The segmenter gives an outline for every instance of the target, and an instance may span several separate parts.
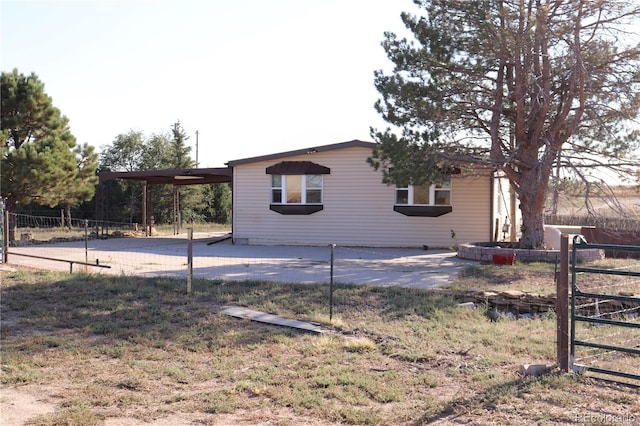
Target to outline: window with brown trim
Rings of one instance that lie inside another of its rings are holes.
[[[271,189],[272,197],[271,202],[274,204],[322,204],[323,179],[322,175],[271,175],[272,182]]]
[[[314,213],[323,209],[323,175],[317,174],[291,175],[271,174],[271,200],[270,209],[282,214],[296,214],[301,215]]]
[[[448,175],[440,182],[434,184],[416,185],[410,185],[403,187],[397,186],[395,192],[395,200],[394,211],[410,216],[418,216],[437,217],[452,211],[451,202],[451,180]]]

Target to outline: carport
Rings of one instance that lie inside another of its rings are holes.
[[[105,220],[106,210],[106,203],[104,195],[104,182],[112,180],[132,180],[143,181],[142,202],[142,224],[146,236],[150,236],[153,223],[153,211],[150,194],[148,190],[148,185],[173,185],[173,216],[174,232],[177,233],[179,226],[178,214],[179,210],[179,188],[183,186],[203,184],[232,183],[232,167],[227,167],[214,168],[176,169],[151,170],[124,172],[98,172],[99,184],[96,199],[96,220]]]

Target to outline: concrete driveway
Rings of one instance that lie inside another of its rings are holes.
[[[104,240],[89,240],[86,245],[83,241],[13,247],[9,249],[9,265],[26,265],[44,269],[70,271],[70,261],[107,265],[111,268],[84,267],[78,264],[73,265],[73,271],[86,270],[91,273],[158,276],[186,277],[188,262],[188,241],[185,234],[173,237],[115,238]],[[194,278],[229,280],[250,280],[297,283],[329,283],[331,279],[331,263],[332,251],[330,247],[300,246],[261,246],[232,244],[229,240],[214,244],[208,244],[220,235],[213,234],[197,234],[192,244],[192,269]],[[456,253],[450,250],[428,250],[403,248],[333,247],[333,283],[384,286],[397,286],[411,288],[435,288],[451,283],[462,269],[478,262],[456,258]],[[46,257],[59,260],[48,260],[22,256],[18,254]]]

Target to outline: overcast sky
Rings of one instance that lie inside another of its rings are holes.
[[[373,70],[392,67],[380,45],[385,31],[402,32],[401,11],[419,12],[410,0],[223,0],[31,1],[1,0],[1,71],[17,69],[24,74],[37,73],[56,106],[70,119],[71,130],[79,142],[86,142],[98,148],[111,143],[117,135],[132,129],[149,134],[167,131],[179,119],[188,135],[194,160],[196,136],[198,130],[198,158],[200,167],[218,167],[231,160],[358,139],[370,141],[369,126],[386,127],[372,106],[378,97],[373,84]]]

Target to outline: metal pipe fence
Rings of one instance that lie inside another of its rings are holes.
[[[62,213],[59,217],[45,216],[37,216],[7,212],[7,227],[13,227],[13,241],[8,241],[9,246],[18,246],[28,244],[41,244],[45,243],[84,240],[86,236],[92,238],[106,238],[112,236],[131,236],[142,231],[137,223],[129,223],[87,219],[69,218]],[[4,232],[9,233],[9,228]]]
[[[613,250],[617,253],[640,252],[640,246],[628,246],[587,243],[582,236],[575,236],[571,256],[571,320],[570,361],[573,372],[590,372],[640,381],[640,263],[619,263],[610,258],[601,265],[581,266],[576,260],[578,251],[587,248],[595,248],[605,250]]]
[[[22,264],[43,269],[64,271],[69,261],[106,266],[111,268],[91,268],[92,273],[139,276],[152,276],[231,281],[243,281],[248,280],[311,284],[329,284],[333,278],[335,284],[343,283],[424,288],[433,288],[448,284],[452,276],[465,267],[476,262],[459,259],[453,250],[425,250],[417,248],[394,249],[333,246],[334,261],[331,263],[332,247],[305,246],[291,240],[290,245],[262,246],[233,244],[228,234],[219,232],[196,232],[190,241],[187,235],[96,239],[90,236],[84,240],[56,241],[44,243],[30,241],[11,247],[8,253],[12,264]],[[44,259],[29,258],[21,254],[38,256]]]

